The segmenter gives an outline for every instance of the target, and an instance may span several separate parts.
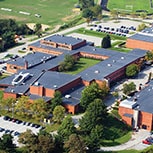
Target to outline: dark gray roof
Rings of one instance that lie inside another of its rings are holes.
[[[145,35],[137,33],[138,34],[135,34],[128,38],[131,39],[138,40],[147,42],[151,42],[152,44],[153,40],[153,36]]]
[[[19,72],[8,77],[1,80],[0,79],[0,84],[3,85],[11,86],[7,88],[4,90],[7,92],[12,92],[16,93],[25,94],[29,89],[30,85],[32,85],[42,74],[42,72],[38,70],[37,71],[31,70],[21,70],[19,71],[17,71]],[[24,82],[14,86],[13,87],[12,82],[16,75],[17,75],[21,72],[24,74],[25,73],[30,73],[31,76],[26,80]]]
[[[146,87],[139,92],[135,94],[135,96],[130,99],[137,99],[137,101],[136,101],[139,106],[138,108],[139,110],[153,114],[153,84],[152,86],[153,82],[152,80],[150,84],[149,85],[149,86]]]
[[[56,89],[61,87],[75,80],[76,79],[81,77],[76,75],[72,75],[56,72],[50,71],[46,71],[37,81],[40,86],[44,86],[45,88]]]
[[[128,53],[117,53],[117,54],[97,64],[91,67],[80,73],[79,72],[79,76],[80,74],[83,80],[92,81],[93,79],[100,80],[104,79],[106,77],[114,72],[127,65],[139,58],[143,56],[141,56]]]
[[[22,57],[9,61],[8,64],[13,64],[19,66],[24,66],[26,61],[27,63],[28,61],[28,67],[32,67],[39,64],[44,63],[42,62],[47,61],[55,57],[54,55],[43,53],[39,52],[35,52],[35,53],[28,54]]]
[[[72,90],[66,91],[66,92],[63,97],[62,100],[63,98],[63,104],[73,105],[74,106],[79,104],[80,102],[80,101],[82,90],[86,87],[82,85],[80,85],[76,86],[77,87],[70,89]],[[72,97],[68,98],[65,98],[65,95],[69,95]]]
[[[43,99],[46,103],[47,102],[51,100],[51,97],[42,96],[30,94],[29,97],[31,100]]]
[[[146,55],[147,51],[147,50],[138,49],[134,49],[127,54],[129,54],[136,55],[140,57],[142,57]]]
[[[45,40],[53,41],[53,42],[65,44],[72,45],[73,46],[74,45],[78,45],[76,44],[83,42],[81,41],[85,41],[79,38],[76,38],[69,36],[60,35],[56,34],[58,35],[53,35],[49,37],[45,38]]]
[[[93,46],[89,46],[87,45],[78,49],[79,52],[85,52],[93,54],[101,55],[110,57],[111,56],[115,55],[116,54],[120,54],[120,52],[115,51],[107,49],[101,48],[97,48]]]

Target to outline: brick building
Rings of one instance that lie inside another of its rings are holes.
[[[136,48],[148,50],[153,50],[153,27],[148,27],[150,28],[146,28],[140,32],[133,35],[128,38],[126,42],[126,47],[128,48],[132,48],[132,49]]]
[[[54,35],[49,37],[44,40],[38,41],[30,45],[29,46],[29,50],[35,51],[34,52],[23,57],[20,57],[7,63],[7,71],[14,73],[16,73],[11,76],[0,81],[0,88],[4,90],[4,99],[11,96],[16,98],[22,95],[26,95],[30,97],[31,101],[39,97],[44,99],[45,101],[49,101],[57,90],[61,92],[63,96],[63,104],[67,111],[74,114],[74,113],[78,112],[81,94],[82,89],[86,86],[92,84],[90,83],[94,81],[100,83],[106,81],[110,87],[112,85],[121,79],[125,77],[125,69],[129,64],[136,63],[145,56],[146,52],[145,50],[135,49],[129,53],[125,53],[99,48],[92,46],[93,44],[77,38],[70,37],[57,35]],[[77,75],[70,75],[57,72],[59,63],[62,61],[67,54],[74,56],[88,58],[99,59],[99,63],[85,70]],[[11,82],[16,79],[21,81],[14,83]],[[23,80],[18,79],[20,75]],[[77,87],[81,85],[84,87],[79,88]]]
[[[127,99],[122,101],[119,106],[119,113],[122,118],[123,121],[134,128],[136,128],[137,127],[146,129],[150,131],[153,130],[153,100],[152,102],[153,96],[153,81],[149,81],[151,82],[147,86],[137,93],[135,95],[133,98]]]

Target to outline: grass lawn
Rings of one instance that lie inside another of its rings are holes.
[[[73,33],[75,33],[73,32],[87,35],[94,36],[102,38],[106,36],[108,34],[104,33],[95,31],[84,29],[86,28],[82,28],[78,29],[74,31],[70,32]],[[118,36],[112,34],[111,36],[110,34],[111,40],[126,40],[126,37]]]
[[[125,0],[108,0],[108,4],[107,6],[110,10],[117,9],[119,12],[119,10],[123,11],[127,11],[126,10],[130,12],[135,12],[137,10],[145,10],[149,12],[147,13],[152,13],[153,11],[153,9],[151,9],[150,4],[150,0],[144,0],[146,1],[142,0],[127,0],[129,1]]]
[[[100,60],[91,59],[87,58],[80,58],[80,59],[76,65],[75,65],[71,71],[67,72],[66,73],[74,75],[79,73],[84,70],[100,62]]]
[[[74,6],[78,1],[78,0],[55,0],[28,0],[24,1],[20,0],[0,0],[0,8],[7,8],[12,9],[12,11],[11,12],[2,10],[0,9],[0,19],[5,19],[12,18],[20,22],[29,23],[38,23],[45,24],[53,26],[53,25],[62,24],[68,21],[68,20],[72,20],[74,17],[74,13],[72,13],[72,10]],[[20,14],[19,11],[27,12],[31,14],[30,15]],[[35,18],[35,14],[40,14],[41,16],[40,18],[36,17]]]
[[[114,117],[115,116],[109,115],[107,121],[107,123],[105,123],[104,133],[104,137],[105,139],[101,141],[102,146],[114,146],[122,144],[128,141],[131,137],[131,131],[130,127],[129,127],[119,120]]]

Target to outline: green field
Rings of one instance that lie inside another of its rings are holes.
[[[147,13],[153,13],[153,8],[151,8],[150,4],[150,0],[108,0],[108,4],[107,6],[110,10],[117,9],[118,11],[122,10],[121,11],[131,12],[135,12],[137,10],[145,10],[149,12]]]
[[[78,1],[79,0],[24,0],[26,1],[18,0],[0,0],[0,15],[0,19],[5,19],[12,18],[16,20],[17,21],[27,23],[38,23],[45,24],[53,26],[58,24],[62,25],[63,24],[68,20],[72,20],[74,17],[72,10],[74,6]],[[27,12],[31,14],[30,15],[20,14],[19,11]],[[1,9],[2,8],[8,8],[13,10],[11,11],[5,11]],[[41,16],[40,18],[36,17],[35,18],[35,14],[40,14]]]

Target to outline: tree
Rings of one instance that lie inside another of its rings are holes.
[[[60,137],[64,140],[67,140],[71,134],[75,133],[76,131],[76,127],[75,129],[74,123],[71,117],[72,116],[68,116],[65,118],[64,119],[58,130],[58,133]]]
[[[98,18],[99,15],[102,15],[102,7],[100,5],[96,5],[92,7],[91,8],[92,13],[93,11],[93,16],[96,18]]]
[[[111,46],[111,39],[109,35],[106,35],[102,40],[101,47],[104,48],[110,48]]]
[[[143,22],[142,24],[138,25],[137,30],[137,31],[141,31],[147,27]]]
[[[82,9],[89,8],[93,6],[94,6],[94,0],[79,0],[79,4],[80,4]]]
[[[54,139],[52,135],[48,133],[43,131],[44,132],[39,132],[38,135],[34,134],[31,130],[27,130],[26,132],[22,133],[21,134],[19,137],[18,142],[24,144],[26,147],[28,152],[33,153],[37,152],[38,153],[52,153],[54,150]]]
[[[39,37],[41,37],[42,33],[42,25],[39,23],[38,22],[35,26],[35,34]]]
[[[65,54],[64,60],[65,61],[61,62],[58,68],[59,71],[68,71],[72,69],[74,65],[77,61],[77,59],[71,55],[67,54],[66,56]]]
[[[30,109],[29,109],[31,112],[32,113],[32,117],[36,119],[37,121],[41,121],[42,120],[46,117],[48,113],[47,108],[47,104],[42,98],[40,99],[34,100],[31,104]]]
[[[96,83],[94,81],[93,83],[85,88],[82,92],[81,98],[80,100],[80,104],[83,110],[86,110],[87,106],[96,99],[99,98],[100,98],[100,99],[105,97],[108,92],[108,88],[103,88],[102,84],[101,87]]]
[[[87,141],[87,145],[89,149],[89,151],[94,152],[98,150],[96,149],[99,149],[101,142],[101,141],[103,138],[103,126],[101,125],[96,125],[95,128],[93,128],[89,136],[87,136],[86,141]]]
[[[146,61],[150,61],[153,62],[153,51],[148,51],[146,54],[145,59]]]
[[[132,77],[137,75],[139,71],[139,68],[137,64],[132,64],[126,67],[126,76],[128,77]]]
[[[9,98],[3,99],[1,101],[1,105],[3,108],[7,108],[8,113],[10,110],[16,102],[16,99],[12,97],[7,97]]]
[[[127,83],[123,84],[123,89],[122,89],[124,94],[128,95],[134,91],[136,90],[136,84],[135,86],[134,82],[132,82],[128,84]]]
[[[88,8],[87,8],[85,9],[84,9],[82,13],[82,17],[91,19],[92,21],[94,14],[92,10]]]
[[[50,106],[52,112],[55,108],[55,107],[62,104],[62,95],[60,91],[57,91],[54,93],[54,97],[52,98]]]
[[[111,13],[112,17],[117,20],[118,20],[118,16],[119,12],[116,10],[112,10]]]
[[[13,143],[13,136],[12,138],[11,134],[5,134],[1,137],[3,138],[0,138],[0,150],[4,150],[10,152],[10,153],[13,152],[14,148],[15,150],[15,145]]]
[[[143,13],[140,14],[141,18],[144,20],[147,16],[147,14],[143,12]]]
[[[65,108],[62,106],[56,106],[53,112],[53,120],[59,124],[61,123],[64,118],[65,114]]]
[[[80,129],[83,133],[87,135],[90,134],[90,133],[92,130],[93,129],[97,126],[95,125],[100,125],[104,123],[107,117],[107,112],[106,107],[102,101],[103,100],[97,99],[96,99],[90,104],[89,105],[85,113],[85,114],[80,121]]]
[[[14,37],[15,33],[10,31],[3,33],[2,38],[2,39],[4,43],[4,49],[10,48],[14,46],[16,43]]]
[[[74,134],[72,134],[70,135],[68,140],[64,142],[64,148],[68,150],[68,153],[86,153],[86,147],[85,143],[83,139],[80,135]]]
[[[31,103],[29,101],[29,97],[27,96],[22,96],[19,98],[18,98],[17,102],[18,101],[15,106],[15,109],[17,114],[23,116],[21,117],[25,117],[28,113],[29,108]]]

